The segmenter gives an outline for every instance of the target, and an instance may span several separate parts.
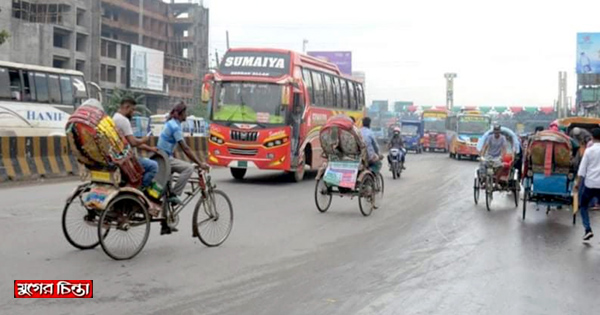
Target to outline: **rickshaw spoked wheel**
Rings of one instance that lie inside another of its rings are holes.
[[[477,205],[479,200],[480,194],[479,178],[475,178],[474,181],[474,187],[473,185],[474,193],[474,201],[475,205]]]
[[[493,189],[494,191],[493,185],[493,181],[490,176],[487,176],[486,181],[486,207],[488,211],[491,211],[491,203],[493,199]]]
[[[322,178],[317,181],[315,188],[315,201],[318,211],[322,213],[326,212],[329,208],[331,204],[332,199],[332,195],[330,190]]]
[[[526,217],[527,204],[527,200],[529,196],[529,189],[526,188],[524,191],[523,198],[523,203],[522,220],[524,221]]]
[[[143,248],[148,240],[150,229],[150,216],[146,207],[138,197],[128,194],[122,194],[113,199],[101,214],[98,226],[98,237],[102,248],[107,255],[116,260],[126,260],[135,257]]]
[[[360,183],[359,188],[359,196],[358,200],[361,213],[365,216],[370,216],[375,207],[376,189],[376,184],[373,175],[367,173],[364,177]]]

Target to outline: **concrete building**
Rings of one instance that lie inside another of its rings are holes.
[[[99,83],[108,97],[114,89],[129,89],[145,95],[145,103],[155,112],[166,113],[172,105],[180,101],[193,105],[199,104],[201,79],[208,69],[208,33],[209,11],[200,0],[46,0],[2,0],[0,4],[0,29],[6,29],[11,35],[10,40],[0,47],[0,60],[79,70],[85,73],[87,79]],[[129,82],[130,55],[132,45],[138,45],[164,52],[163,91],[152,91],[148,89],[131,89]]]

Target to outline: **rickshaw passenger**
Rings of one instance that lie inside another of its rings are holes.
[[[392,134],[392,138],[391,138],[389,143],[388,144],[388,149],[397,149],[402,151],[403,153],[401,159],[403,166],[402,169],[405,170],[406,169],[405,165],[405,161],[406,151],[404,147],[404,144],[403,139],[401,135],[401,131],[399,127],[395,127],[393,130]],[[389,166],[391,167],[391,156],[392,155],[388,154],[387,158]]]
[[[150,137],[146,136],[141,138],[137,138],[134,136],[131,124],[131,119],[135,111],[135,107],[137,104],[135,100],[131,98],[124,98],[121,102],[118,111],[113,116],[113,120],[117,128],[123,135],[131,146],[144,150],[152,152],[158,152],[157,148],[146,145]],[[154,177],[158,171],[158,163],[148,158],[138,157],[138,161],[144,169],[144,173],[142,183],[142,190],[143,190],[150,186]]]
[[[362,137],[367,149],[367,158],[369,163],[369,167],[374,173],[379,173],[382,165],[379,147],[375,138],[370,128],[371,124],[371,118],[365,117],[362,121],[363,126],[361,129],[361,133]]]

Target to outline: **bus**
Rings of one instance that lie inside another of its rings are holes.
[[[182,123],[182,132],[185,137],[193,136],[194,137],[200,137],[205,136],[207,127],[206,121],[201,117],[196,117],[191,115],[186,118],[186,123]],[[159,136],[163,129],[167,118],[168,114],[158,114],[150,116],[150,130],[154,136]]]
[[[448,147],[446,127],[446,123],[449,113],[449,111],[442,109],[429,109],[423,111],[421,118],[424,123],[424,130],[423,147],[425,151],[433,152],[439,150],[444,152],[448,152]]]
[[[227,51],[217,71],[205,76],[201,102],[211,104],[208,143],[208,160],[211,165],[229,167],[233,177],[239,180],[243,179],[248,168],[287,171],[293,181],[302,181],[307,167],[315,171],[323,164],[318,131],[332,115],[343,114],[353,117],[359,125],[364,113],[365,96],[362,83],[341,73],[337,66],[316,58],[288,50],[274,49],[236,48]]]
[[[70,115],[75,109],[79,105],[89,98],[90,85],[98,91],[94,96],[101,101],[100,89],[97,84],[85,81],[83,73],[78,71],[0,61],[0,136],[65,136],[65,126]]]
[[[451,158],[455,158],[459,160],[465,157],[473,160],[477,158],[479,154],[477,150],[477,144],[479,140],[491,127],[491,118],[487,115],[485,115],[478,111],[466,111],[458,114],[449,114],[447,120],[447,127],[449,147],[449,154]]]

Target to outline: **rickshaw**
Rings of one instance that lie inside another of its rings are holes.
[[[414,151],[418,154],[422,153],[423,149],[424,125],[423,121],[417,120],[401,120],[401,131],[405,147],[407,150]]]
[[[519,199],[520,185],[517,176],[517,170],[514,165],[515,161],[515,157],[520,151],[520,145],[518,136],[510,129],[505,127],[501,127],[501,133],[506,139],[508,143],[505,156],[498,159],[487,159],[484,157],[480,157],[481,166],[475,171],[473,188],[474,194],[474,201],[476,205],[478,204],[481,190],[485,192],[486,204],[487,211],[491,211],[491,204],[493,200],[493,194],[498,191],[511,192],[513,195],[515,207],[518,207]],[[482,137],[477,146],[477,149],[480,153],[485,143],[487,138],[493,136],[493,130],[489,130]]]
[[[573,166],[572,159],[572,146],[571,139],[567,136],[560,132],[546,130],[533,135],[530,140],[524,161],[524,169],[523,188],[524,186],[522,219],[525,220],[528,202],[536,203],[537,206],[547,206],[547,215],[553,207],[567,207],[573,209],[573,225],[576,221],[577,203],[576,192],[572,191],[576,175],[576,170]]]
[[[322,156],[326,161],[320,168],[316,177],[315,196],[315,201],[318,211],[322,213],[326,212],[330,207],[333,195],[352,198],[358,197],[359,208],[363,216],[369,216],[379,206],[378,201],[382,198],[384,190],[383,178],[378,170],[373,170],[368,167],[366,148],[358,130],[353,124],[351,120],[344,116],[331,117],[322,128],[319,136],[323,152]]]
[[[229,236],[233,222],[233,212],[232,205],[227,195],[216,188],[207,172],[198,173],[198,177],[188,180],[192,190],[187,192],[181,205],[173,206],[167,201],[171,194],[170,183],[177,178],[172,178],[168,157],[163,153],[157,153],[151,158],[159,164],[159,173],[155,176],[153,188],[145,193],[138,189],[144,172],[133,153],[133,149],[116,129],[110,117],[106,116],[101,109],[83,105],[68,119],[67,134],[70,145],[78,161],[86,167],[82,177],[84,183],[76,187],[67,199],[62,216],[62,228],[67,241],[79,250],[92,249],[100,245],[108,256],[116,260],[130,259],[136,256],[143,248],[148,240],[151,222],[161,222],[170,228],[175,228],[179,222],[179,214],[198,194],[202,194],[195,206],[192,223],[193,237],[198,237],[203,244],[210,247],[221,245]]]

